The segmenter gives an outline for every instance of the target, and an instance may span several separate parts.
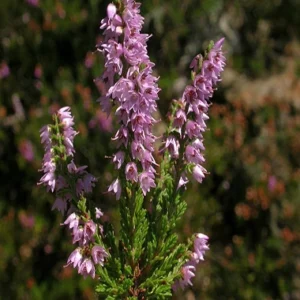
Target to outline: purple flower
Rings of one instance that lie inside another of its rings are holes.
[[[80,265],[78,271],[78,273],[84,276],[85,279],[87,276],[91,276],[93,279],[95,276],[95,269],[94,265],[91,260],[86,258]]]
[[[192,146],[196,149],[200,151],[204,151],[205,149],[204,145],[203,144],[203,140],[197,139],[196,139],[192,142]]]
[[[161,150],[167,150],[171,156],[171,157],[176,158],[180,157],[179,156],[179,150],[180,146],[179,141],[172,135],[168,137],[165,142],[165,147]]]
[[[201,130],[202,131],[203,131],[203,127],[202,129],[199,124],[193,121],[189,120],[186,125],[186,133],[190,139],[197,138],[202,138]]]
[[[192,163],[199,164],[204,162],[205,161],[203,156],[201,154],[197,149],[190,145],[189,145],[186,147],[185,154],[187,162]]]
[[[84,238],[84,230],[82,226],[79,226],[73,229],[73,243],[74,245],[77,241],[80,245],[82,245],[86,244],[86,242]]]
[[[77,230],[77,229],[79,225],[79,217],[76,213],[72,213],[72,215],[71,213],[63,224],[69,226],[69,229],[73,229],[73,231]]]
[[[191,280],[195,275],[195,273],[196,269],[194,264],[189,261],[183,266],[181,270],[182,278],[176,281],[172,287],[172,288],[175,292],[179,287],[183,290],[184,290],[186,286],[191,285],[191,286],[193,285],[191,281]]]
[[[85,172],[85,174],[83,178],[83,191],[86,193],[90,193],[92,192],[92,188],[95,186],[95,182],[97,181],[95,177],[89,173]]]
[[[144,172],[139,175],[139,179],[140,185],[144,195],[146,195],[148,191],[149,192],[151,187],[155,187],[156,186],[154,180],[154,174],[150,172]]]
[[[116,195],[116,199],[118,200],[120,199],[121,191],[121,186],[120,181],[118,178],[109,186],[108,191],[111,192],[111,191],[115,193]]]
[[[200,183],[202,183],[202,181],[205,176],[206,171],[205,168],[200,165],[195,165],[193,169],[193,175],[194,179]]]
[[[194,73],[195,72],[199,69],[199,63],[202,58],[202,55],[199,54],[195,56],[190,64],[190,68],[193,69]]]
[[[79,268],[82,262],[83,258],[82,253],[81,254],[82,249],[80,248],[76,248],[70,255],[67,261],[67,265],[65,266],[73,265],[74,268],[78,267]]]
[[[89,242],[93,237],[96,231],[97,227],[95,223],[91,220],[87,221],[84,225],[84,231],[83,231],[85,242]]]
[[[181,131],[181,129],[185,123],[186,121],[186,116],[185,112],[181,109],[180,109],[176,111],[175,117],[173,122],[173,126],[176,128],[179,128]]]
[[[50,190],[53,192],[55,188],[56,178],[55,174],[56,168],[56,164],[51,159],[53,158],[49,157],[47,160],[49,159],[49,161],[45,161],[43,164],[43,169],[42,169],[44,172],[45,173],[40,180],[41,181],[37,184],[44,184],[48,186],[48,190]],[[44,158],[44,160],[46,160],[45,158],[49,156],[45,155]]]
[[[181,282],[180,282],[183,287],[187,285],[192,285],[191,279],[195,276],[195,266],[188,263],[182,268],[182,274],[183,278]]]
[[[95,186],[96,178],[92,175],[85,171],[81,173],[85,175],[83,175],[83,178],[79,178],[76,183],[76,194],[79,195],[82,193],[90,193],[92,192],[92,188]]]
[[[182,173],[179,180],[178,187],[177,185],[177,190],[181,187],[186,185],[189,181],[189,180],[186,175],[185,173]]]
[[[126,179],[129,181],[132,181],[137,182],[138,180],[138,173],[136,164],[132,162],[131,162],[127,164],[125,170]]]
[[[52,146],[50,132],[50,128],[47,124],[47,126],[43,126],[40,131],[41,142],[44,146],[45,152],[43,159],[42,170],[44,174],[38,183],[38,184],[42,184],[46,185],[48,190],[54,191],[55,189],[56,181],[56,177],[55,173],[56,169],[56,165],[54,161],[54,153],[52,149]]]
[[[205,252],[210,249],[208,248],[207,242],[209,238],[205,235],[201,233],[199,233],[195,235],[194,246],[194,251],[191,255],[191,257],[189,261],[185,263],[181,270],[182,276],[182,278],[176,281],[172,287],[172,289],[176,291],[179,287],[182,289],[189,285],[192,285],[191,279],[195,276],[196,266],[200,261],[200,260],[204,260],[204,256]]]
[[[110,3],[107,8],[107,17],[101,21],[101,29],[105,29],[106,32],[105,33],[107,36],[112,38],[113,37],[122,33],[122,20],[120,16],[116,14],[117,10],[115,5],[111,3]]]
[[[207,244],[209,237],[201,233],[197,233],[199,234],[196,234],[194,242],[194,251],[197,255],[199,260],[204,260],[204,255],[207,250],[209,250],[209,246]]]
[[[205,148],[203,144],[203,133],[207,127],[206,122],[209,118],[207,113],[210,105],[209,99],[213,96],[214,89],[217,82],[220,81],[220,73],[224,70],[225,62],[225,58],[222,52],[222,47],[224,39],[217,41],[210,51],[204,58],[198,54],[192,61],[190,66],[193,70],[193,84],[186,87],[184,91],[181,99],[178,103],[177,110],[173,116],[173,131],[179,131],[180,137],[178,140],[180,147],[184,147],[184,162],[187,166],[183,171],[191,173],[196,180],[201,183],[207,172],[202,165],[205,161],[203,154]],[[181,177],[178,184],[178,188],[185,185],[189,179]],[[166,138],[165,144],[172,137],[170,136]],[[181,128],[185,128],[185,132],[181,132]],[[177,159],[176,155],[172,157]]]
[[[69,156],[70,154],[72,157],[75,151],[73,144],[74,137],[79,133],[75,131],[72,126],[74,125],[74,119],[72,115],[71,114],[70,107],[64,107],[59,110],[57,114],[60,121],[63,125],[63,130],[64,144],[66,148],[67,155]]]
[[[184,102],[185,103],[192,104],[196,101],[198,100],[198,96],[197,89],[195,87],[191,86],[187,86],[184,91],[182,98],[182,99]]]
[[[95,264],[100,264],[102,266],[104,265],[104,261],[107,256],[108,258],[108,254],[103,247],[95,245],[92,249],[91,254]]]
[[[100,219],[103,215],[103,213],[99,208],[95,208],[96,219]]]
[[[125,153],[122,151],[118,151],[113,157],[113,162],[114,162],[117,169],[120,169],[124,161],[125,157]]]
[[[59,211],[63,214],[64,214],[67,209],[67,201],[64,199],[60,197],[57,197],[52,207],[52,210],[57,209]]]
[[[103,108],[106,112],[110,112],[112,104],[116,105],[116,113],[120,126],[113,139],[116,143],[118,148],[122,148],[121,152],[128,147],[131,151],[131,157],[125,158],[136,165],[128,165],[126,173],[127,180],[137,182],[137,170],[142,169],[143,172],[151,173],[149,183],[142,184],[145,180],[139,181],[144,193],[148,192],[154,185],[155,170],[154,167],[156,164],[153,156],[155,137],[152,133],[152,127],[156,120],[151,116],[157,109],[157,102],[159,89],[157,85],[158,78],[152,75],[152,69],[154,65],[149,59],[147,52],[147,42],[149,35],[140,33],[144,19],[140,16],[139,4],[134,1],[123,1],[122,15],[119,16],[115,5],[109,5],[107,11],[107,16],[101,23],[101,28],[105,29],[103,42],[99,46],[99,51],[105,56],[105,70],[100,79],[105,83],[107,93],[100,98],[100,102]],[[119,169],[121,165],[121,161],[116,153],[114,161]],[[110,187],[110,190],[121,191],[115,181]],[[118,26],[122,27],[123,35],[120,35],[116,28]],[[127,70],[123,70],[123,64],[127,66]],[[116,82],[114,78],[119,78]],[[118,73],[119,77],[114,76]]]
[[[114,138],[111,139],[117,141],[118,146],[122,145],[122,144],[127,147],[129,137],[129,133],[127,128],[123,126],[117,131],[117,132]]]

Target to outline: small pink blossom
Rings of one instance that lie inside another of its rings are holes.
[[[137,182],[138,178],[138,173],[136,164],[132,162],[131,162],[127,164],[125,170],[126,180]]]
[[[99,265],[103,266],[105,258],[108,257],[108,254],[103,247],[95,245],[92,249],[91,254],[95,264],[101,264]]]
[[[118,178],[109,186],[108,191],[110,192],[114,192],[116,195],[116,199],[118,200],[120,199],[121,191],[121,187],[120,180]]]
[[[69,226],[69,229],[73,229],[73,231],[77,230],[77,229],[79,225],[79,217],[76,213],[72,213],[72,215],[71,213],[63,224]]]
[[[165,142],[165,146],[163,150],[165,149],[168,150],[169,154],[174,158],[178,158],[179,156],[179,150],[180,146],[179,141],[172,135],[168,137]]]
[[[103,213],[99,208],[95,208],[96,219],[100,219],[103,215]]]
[[[93,279],[95,276],[95,269],[94,265],[91,260],[86,258],[80,265],[78,271],[78,273],[84,276],[85,279],[87,276],[91,276]]]
[[[154,188],[156,185],[154,179],[154,174],[150,172],[144,172],[139,175],[139,179],[140,185],[142,189],[144,196],[149,192],[151,187]]]
[[[114,162],[117,169],[120,169],[124,161],[125,155],[126,154],[122,151],[118,151],[113,157],[113,162]]]
[[[182,278],[178,280],[173,284],[172,289],[175,291],[180,287],[183,291],[187,285],[193,285],[191,281],[191,280],[195,275],[195,273],[196,269],[194,265],[189,262],[187,262],[182,268],[181,270]]]
[[[67,209],[67,201],[64,199],[60,197],[57,197],[52,207],[52,210],[57,209],[59,211],[63,214],[64,214]]]
[[[205,176],[206,171],[205,168],[200,165],[195,165],[195,167],[193,169],[193,175],[194,179],[198,181],[200,183],[202,183],[203,179]]]
[[[89,242],[93,237],[96,232],[97,227],[95,223],[91,220],[87,221],[84,225],[84,238],[86,242]]]
[[[209,246],[207,244],[209,237],[201,233],[197,233],[199,234],[196,234],[194,242],[194,250],[197,255],[199,259],[200,260],[204,260],[204,255],[207,250],[209,250]]]
[[[73,265],[74,268],[79,267],[81,267],[80,266],[82,262],[83,257],[81,251],[82,251],[81,248],[76,248],[70,255],[67,261],[67,265],[65,266]]]
[[[177,190],[181,187],[186,185],[189,181],[189,180],[186,175],[185,173],[182,173],[179,180],[178,187],[177,185]]]
[[[73,243],[74,245],[77,241],[80,245],[82,245],[86,244],[86,240],[84,238],[84,230],[82,226],[79,226],[73,229]]]
[[[204,162],[205,160],[202,154],[197,149],[190,145],[189,145],[186,147],[185,154],[187,162],[192,163],[199,164]]]

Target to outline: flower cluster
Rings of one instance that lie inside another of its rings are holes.
[[[52,209],[58,209],[63,215],[66,211],[68,206],[68,202],[70,202],[72,198],[76,197],[80,197],[80,195],[85,194],[91,193],[96,181],[96,178],[85,170],[88,167],[86,166],[77,167],[72,160],[67,166],[68,173],[66,176],[58,175],[56,182],[56,199],[53,205]],[[71,182],[75,182],[75,196],[73,190],[72,192],[72,187]]]
[[[204,260],[204,255],[207,250],[209,250],[209,246],[207,244],[209,237],[201,233],[197,233],[195,237],[194,244],[194,252],[192,253],[189,261],[185,263],[185,264],[182,268],[181,273],[182,271],[182,278],[175,282],[173,286],[173,290],[177,290],[178,288],[179,287],[183,289],[187,286],[192,284],[191,279],[195,276],[196,266],[199,262]]]
[[[41,140],[45,150],[42,170],[44,174],[39,183],[46,185],[48,190],[56,193],[56,199],[53,205],[53,209],[57,209],[63,214],[67,213],[68,217],[63,224],[68,226],[72,233],[73,239],[73,244],[77,243],[78,247],[71,253],[67,262],[67,266],[72,264],[74,268],[78,268],[78,272],[85,277],[89,275],[94,278],[95,276],[95,265],[99,265],[103,266],[105,258],[109,255],[101,244],[100,236],[103,231],[102,225],[97,224],[91,219],[89,211],[86,211],[84,195],[92,192],[96,179],[86,171],[87,166],[77,167],[74,162],[73,157],[75,153],[73,142],[77,132],[73,129],[74,120],[69,107],[62,107],[54,116],[55,124],[44,126],[41,130]],[[96,207],[95,212],[96,219],[100,219],[103,215],[102,211]],[[70,206],[70,210],[67,212],[68,206]],[[71,206],[73,202],[76,206]]]
[[[209,100],[213,95],[215,85],[220,79],[220,75],[224,68],[225,64],[225,58],[222,52],[222,47],[224,39],[217,41],[203,60],[199,54],[193,60],[190,66],[193,70],[192,74],[194,78],[192,85],[188,85],[185,89],[182,97],[174,114],[172,122],[174,132],[179,133],[179,139],[171,133],[166,139],[164,149],[167,149],[172,158],[178,158],[180,147],[184,146],[184,157],[186,164],[192,166],[192,173],[194,178],[201,183],[207,170],[202,166],[205,160],[203,156],[203,152],[205,148],[203,144],[203,133],[206,129],[206,120],[209,118],[207,114],[210,104]],[[188,180],[185,173],[183,173],[179,182],[179,186],[186,184]]]
[[[157,109],[157,102],[159,89],[157,85],[158,78],[152,75],[152,69],[154,65],[150,60],[147,51],[147,42],[149,35],[140,33],[144,21],[139,9],[140,4],[132,0],[123,0],[119,16],[115,5],[109,4],[107,10],[107,17],[101,21],[101,28],[105,30],[104,33],[105,39],[98,49],[105,55],[105,71],[101,78],[106,83],[107,93],[99,99],[104,111],[110,112],[112,102],[117,106],[116,115],[120,123],[120,127],[113,139],[121,150],[114,155],[113,160],[116,164],[116,168],[120,169],[126,160],[125,172],[126,180],[138,183],[145,195],[151,188],[155,187],[155,171],[154,167],[156,164],[153,155],[155,137],[152,132],[152,127],[155,121],[151,114]],[[121,192],[121,186],[117,178],[108,189],[114,191],[119,199]],[[115,75],[119,76],[118,80],[114,83]],[[124,154],[129,152],[129,155]]]
[[[57,112],[55,125],[47,125],[42,128],[40,132],[41,140],[45,150],[43,161],[42,170],[44,174],[38,183],[47,186],[47,190],[53,192],[55,191],[57,196],[52,209],[58,209],[63,215],[66,211],[69,202],[75,194],[78,198],[82,194],[90,193],[91,192],[96,180],[93,176],[86,171],[87,166],[77,167],[76,166],[72,158],[75,152],[73,144],[74,137],[77,133],[73,128],[74,120],[69,107],[63,107]],[[65,163],[65,170],[58,172],[58,168],[63,162]],[[71,190],[75,182],[75,191]]]
[[[57,113],[57,115],[62,128],[62,135],[63,141],[65,148],[67,157],[68,156],[73,156],[73,155],[75,151],[73,143],[74,139],[74,137],[79,133],[75,131],[73,127],[74,123],[74,119],[72,115],[71,114],[70,107],[62,107]]]
[[[51,192],[53,192],[55,188],[56,184],[56,177],[55,173],[56,169],[56,165],[54,157],[55,155],[54,151],[52,150],[51,131],[51,127],[48,125],[46,125],[41,128],[40,132],[41,142],[43,144],[45,153],[43,159],[42,170],[44,174],[40,180],[38,184],[43,184],[47,186],[47,191],[51,190]]]
[[[44,126],[41,130],[41,140],[45,150],[42,169],[44,173],[39,183],[47,186],[48,191],[55,192],[56,198],[54,207],[67,216],[63,224],[70,230],[75,248],[68,258],[66,266],[73,266],[82,276],[101,277],[103,285],[95,290],[105,297],[113,291],[116,297],[122,298],[129,289],[130,295],[145,299],[149,291],[152,296],[160,298],[170,292],[171,285],[166,284],[157,288],[156,285],[162,282],[175,282],[172,289],[183,288],[192,284],[197,264],[204,259],[205,252],[209,249],[207,236],[199,233],[194,236],[192,253],[189,249],[191,244],[173,247],[178,240],[176,234],[172,232],[176,227],[177,220],[184,214],[185,206],[177,187],[186,185],[190,173],[200,184],[205,176],[203,134],[206,129],[207,114],[215,87],[225,66],[225,59],[222,53],[223,39],[210,46],[204,57],[197,55],[191,63],[193,83],[186,87],[180,100],[173,106],[171,120],[162,149],[166,154],[161,164],[161,175],[157,182],[158,187],[154,191],[150,211],[144,197],[152,189],[156,187],[156,162],[154,158],[154,145],[156,138],[152,132],[155,121],[153,114],[157,109],[157,104],[159,89],[157,84],[158,78],[152,75],[154,64],[150,61],[147,51],[147,42],[149,35],[140,33],[145,19],[140,14],[140,4],[132,0],[119,0],[114,4],[108,4],[107,15],[101,22],[100,28],[104,31],[104,38],[98,46],[98,50],[104,55],[105,63],[104,72],[98,80],[102,95],[99,100],[103,110],[108,116],[113,110],[120,125],[112,140],[116,141],[117,149],[111,160],[120,174],[109,186],[108,191],[113,192],[119,200],[124,189],[129,197],[123,197],[120,206],[121,219],[120,226],[121,237],[113,243],[114,231],[110,223],[104,236],[101,223],[103,214],[99,208],[91,210],[85,194],[92,192],[96,179],[86,171],[87,166],[77,167],[74,162],[74,139],[77,133],[74,129],[74,120],[69,107],[63,107],[53,116],[55,124]],[[90,122],[90,127],[95,127],[97,122],[103,117],[102,113]],[[160,266],[157,257],[170,257]],[[143,278],[147,281],[147,286],[142,282]],[[175,180],[171,175],[176,172]],[[154,243],[148,243],[150,237]],[[133,192],[139,188],[138,194]]]
[[[78,247],[71,253],[68,259],[66,266],[72,265],[73,267],[78,269],[78,273],[82,275],[86,278],[88,276],[95,277],[95,265],[99,265],[103,266],[106,257],[108,257],[108,253],[107,253],[102,245],[96,243],[96,239],[99,240],[98,235],[102,233],[103,230],[101,225],[96,224],[92,219],[87,216],[80,216],[76,212],[70,214],[66,220],[63,224],[68,226],[72,233],[73,239],[73,244],[77,243]],[[96,218],[99,218],[104,214],[96,207]]]

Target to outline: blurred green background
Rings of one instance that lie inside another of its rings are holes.
[[[178,98],[188,81],[190,60],[207,46],[210,39],[226,38],[225,46],[227,65],[223,80],[215,94],[210,112],[209,131],[205,134],[206,154],[206,167],[210,174],[201,185],[193,185],[187,195],[188,209],[178,229],[183,239],[195,232],[202,232],[210,236],[210,250],[204,263],[200,265],[192,288],[175,299],[300,299],[300,82],[300,0],[183,0],[148,0],[143,3],[142,12],[145,17],[144,32],[154,34],[149,43],[149,52],[160,78],[159,118],[163,120],[156,130],[163,131],[165,117],[172,99]],[[87,164],[91,173],[100,178],[92,197],[106,213],[106,218],[116,223],[119,217],[115,209],[118,203],[104,191],[112,178],[112,168],[108,157],[114,149],[109,140],[114,131],[114,120],[107,119],[96,102],[102,88],[92,81],[102,73],[103,60],[94,47],[101,38],[99,25],[105,14],[107,2],[102,0],[0,0],[0,289],[0,299],[94,299],[93,282],[79,277],[73,269],[63,267],[72,248],[69,236],[59,224],[63,221],[59,213],[51,210],[54,198],[37,185],[43,152],[39,139],[39,128],[52,120],[50,116],[59,106],[71,105],[80,135],[76,138],[77,158],[78,164]]]

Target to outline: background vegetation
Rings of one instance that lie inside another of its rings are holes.
[[[187,197],[189,208],[179,229],[183,238],[195,232],[203,232],[211,237],[211,248],[205,262],[200,266],[192,289],[177,297],[180,299],[300,299],[300,117],[299,113],[300,103],[300,2],[296,0],[190,0],[180,1],[146,0],[142,8],[146,21],[145,32],[154,34],[149,43],[149,50],[160,78],[160,118],[164,120],[172,98],[179,98],[189,76],[188,64],[193,56],[204,49],[210,40],[225,36],[228,62],[222,83],[216,93],[210,113],[209,130],[205,136],[207,168],[211,173],[201,186],[194,184]],[[105,13],[106,0],[81,0],[1,0],[0,7],[0,288],[0,299],[94,299],[92,281],[82,279],[70,268],[63,267],[72,248],[69,238],[61,226],[62,218],[57,212],[51,212],[53,197],[36,184],[43,154],[38,132],[41,126],[50,121],[50,114],[60,106],[69,105],[74,113],[80,133],[76,141],[78,161],[89,166],[89,171],[100,179],[92,197],[106,213],[108,219],[117,222],[119,217],[115,210],[116,202],[105,190],[112,177],[110,161],[104,157],[112,153],[111,135],[114,131],[113,120],[106,118],[96,102],[102,85],[95,85],[93,79],[101,74],[102,62],[100,55],[95,52],[95,45],[101,38],[99,24]],[[157,129],[158,134],[164,127],[163,123]]]

